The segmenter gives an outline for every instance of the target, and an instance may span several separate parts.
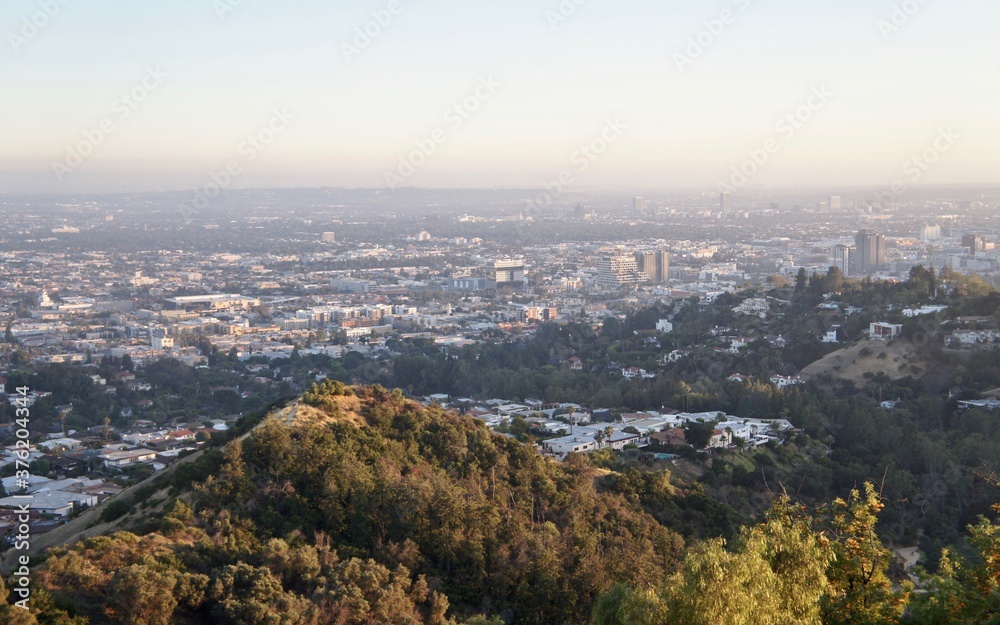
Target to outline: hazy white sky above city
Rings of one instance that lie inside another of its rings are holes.
[[[172,0],[168,2],[49,0],[7,0],[0,9],[0,112],[5,128],[0,148],[0,193],[197,189],[234,163],[231,187],[310,186],[384,187],[391,171],[397,184],[425,187],[542,187],[562,175],[571,187],[617,186],[637,189],[715,188],[755,153],[760,163],[745,186],[888,186],[901,179],[908,184],[1000,184],[1000,2],[889,0],[507,0],[491,2],[448,0],[343,2],[244,0]],[[577,148],[592,143],[604,153],[581,156]],[[936,161],[914,169],[912,159],[923,155]],[[413,154],[419,144],[435,146],[431,155]],[[142,103],[120,98],[135,90]],[[377,35],[356,40],[357,28]],[[464,101],[476,111],[455,113]],[[778,121],[797,112],[804,121]]]

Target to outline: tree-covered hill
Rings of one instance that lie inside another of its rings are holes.
[[[167,505],[130,512],[130,530],[91,538],[51,552],[31,570],[31,611],[0,603],[0,624],[84,625],[88,623],[277,625],[476,624],[618,625],[904,623],[989,623],[1000,601],[1000,526],[983,517],[969,532],[973,555],[968,560],[946,551],[935,574],[904,572],[876,529],[887,503],[870,482],[825,505],[806,507],[779,491],[768,514],[724,538],[698,539],[685,546],[677,531],[687,510],[705,497],[674,483],[667,471],[614,465],[607,457],[572,455],[559,464],[514,439],[491,433],[481,422],[406,400],[401,392],[327,381],[270,415],[244,439],[235,438],[213,462],[217,470],[186,488],[175,488]],[[995,489],[996,476],[980,480]]]
[[[35,583],[51,592],[51,605],[36,594],[36,607],[50,605],[37,622],[50,623],[60,609],[92,623],[451,623],[486,614],[524,623],[587,623],[594,599],[618,582],[644,587],[662,584],[682,560],[683,540],[621,495],[600,491],[599,472],[584,457],[562,464],[553,463],[517,441],[490,433],[482,423],[422,406],[378,387],[351,388],[328,382],[304,396],[302,413],[312,416],[287,422],[270,417],[245,440],[230,443],[219,473],[179,496],[165,514],[147,519],[139,531],[92,539],[56,552],[34,572]]]

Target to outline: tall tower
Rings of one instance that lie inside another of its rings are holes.
[[[968,249],[970,255],[976,255],[978,251],[983,251],[985,248],[985,240],[983,237],[973,233],[962,236],[962,247]]]
[[[852,275],[855,271],[854,265],[857,248],[850,246],[842,245],[838,245],[833,248],[831,255],[832,266],[838,267],[844,276]]]
[[[854,266],[859,274],[871,274],[886,263],[886,244],[885,237],[873,230],[867,229],[861,229],[856,237],[857,258]]]
[[[732,211],[731,192],[722,192],[719,197],[720,211],[724,213],[728,213]]]
[[[669,253],[665,251],[638,251],[635,255],[639,273],[645,276],[650,284],[661,284],[667,282],[669,278],[669,270],[670,266]]]

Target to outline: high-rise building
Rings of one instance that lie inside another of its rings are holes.
[[[975,255],[979,252],[985,250],[985,238],[976,234],[971,233],[963,236],[962,239],[962,247],[968,249],[970,255]]]
[[[336,241],[335,232],[324,232],[322,235],[322,241],[325,243],[335,243]]]
[[[606,288],[618,288],[629,287],[634,288],[640,284],[648,281],[648,275],[639,271],[639,263],[634,256],[622,253],[612,253],[599,259],[597,265],[597,285]]]
[[[836,245],[831,252],[831,266],[838,267],[841,271],[843,275],[848,276],[854,273],[853,263],[856,255],[856,248],[852,246],[842,245]]]
[[[839,211],[842,207],[842,203],[841,196],[830,196],[829,199],[828,206],[831,211]]]
[[[861,229],[856,237],[857,258],[854,262],[855,272],[863,275],[872,273],[885,264],[886,260],[886,241],[884,236],[871,229]]]
[[[921,229],[920,236],[921,241],[925,243],[941,239],[941,227],[937,224],[932,226],[926,226]]]
[[[729,213],[732,209],[732,200],[730,192],[722,192],[719,197],[720,211],[724,213]]]
[[[647,210],[646,203],[643,197],[635,197],[633,200],[633,212],[638,215],[645,215]]]
[[[519,288],[524,286],[525,282],[525,269],[523,261],[515,260],[502,260],[495,261],[490,271],[490,280],[495,283],[497,288]]]
[[[638,271],[647,277],[647,281],[653,284],[661,284],[665,282],[669,279],[669,272],[670,266],[669,253],[665,251],[639,251],[635,255],[638,266]]]

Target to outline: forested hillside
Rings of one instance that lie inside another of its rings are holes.
[[[232,442],[219,475],[180,495],[164,516],[146,520],[144,531],[94,539],[54,554],[35,574],[37,583],[51,590],[54,604],[94,623],[434,623],[473,622],[479,613],[530,623],[586,622],[595,598],[618,581],[641,587],[661,585],[682,559],[683,540],[622,496],[599,492],[599,472],[583,457],[556,465],[515,440],[492,435],[483,424],[421,406],[377,387],[351,389],[330,382],[304,398],[332,416],[287,424],[271,418],[242,443]],[[53,622],[51,608],[38,621]]]
[[[32,612],[9,606],[0,607],[2,623],[259,624],[465,624],[868,623],[990,622],[1000,579],[1000,528],[984,519],[971,532],[977,556],[971,563],[946,553],[937,575],[919,578],[917,587],[892,566],[893,556],[875,531],[883,500],[871,484],[825,506],[809,509],[780,492],[761,524],[744,527],[733,540],[693,541],[690,545],[654,518],[681,498],[667,471],[607,471],[580,454],[558,464],[517,441],[490,433],[482,423],[407,401],[399,391],[326,382],[304,395],[292,419],[267,418],[245,441],[235,440],[227,447],[220,471],[187,491],[177,491],[163,514],[132,512],[137,530],[91,539],[52,553],[33,573]]]

